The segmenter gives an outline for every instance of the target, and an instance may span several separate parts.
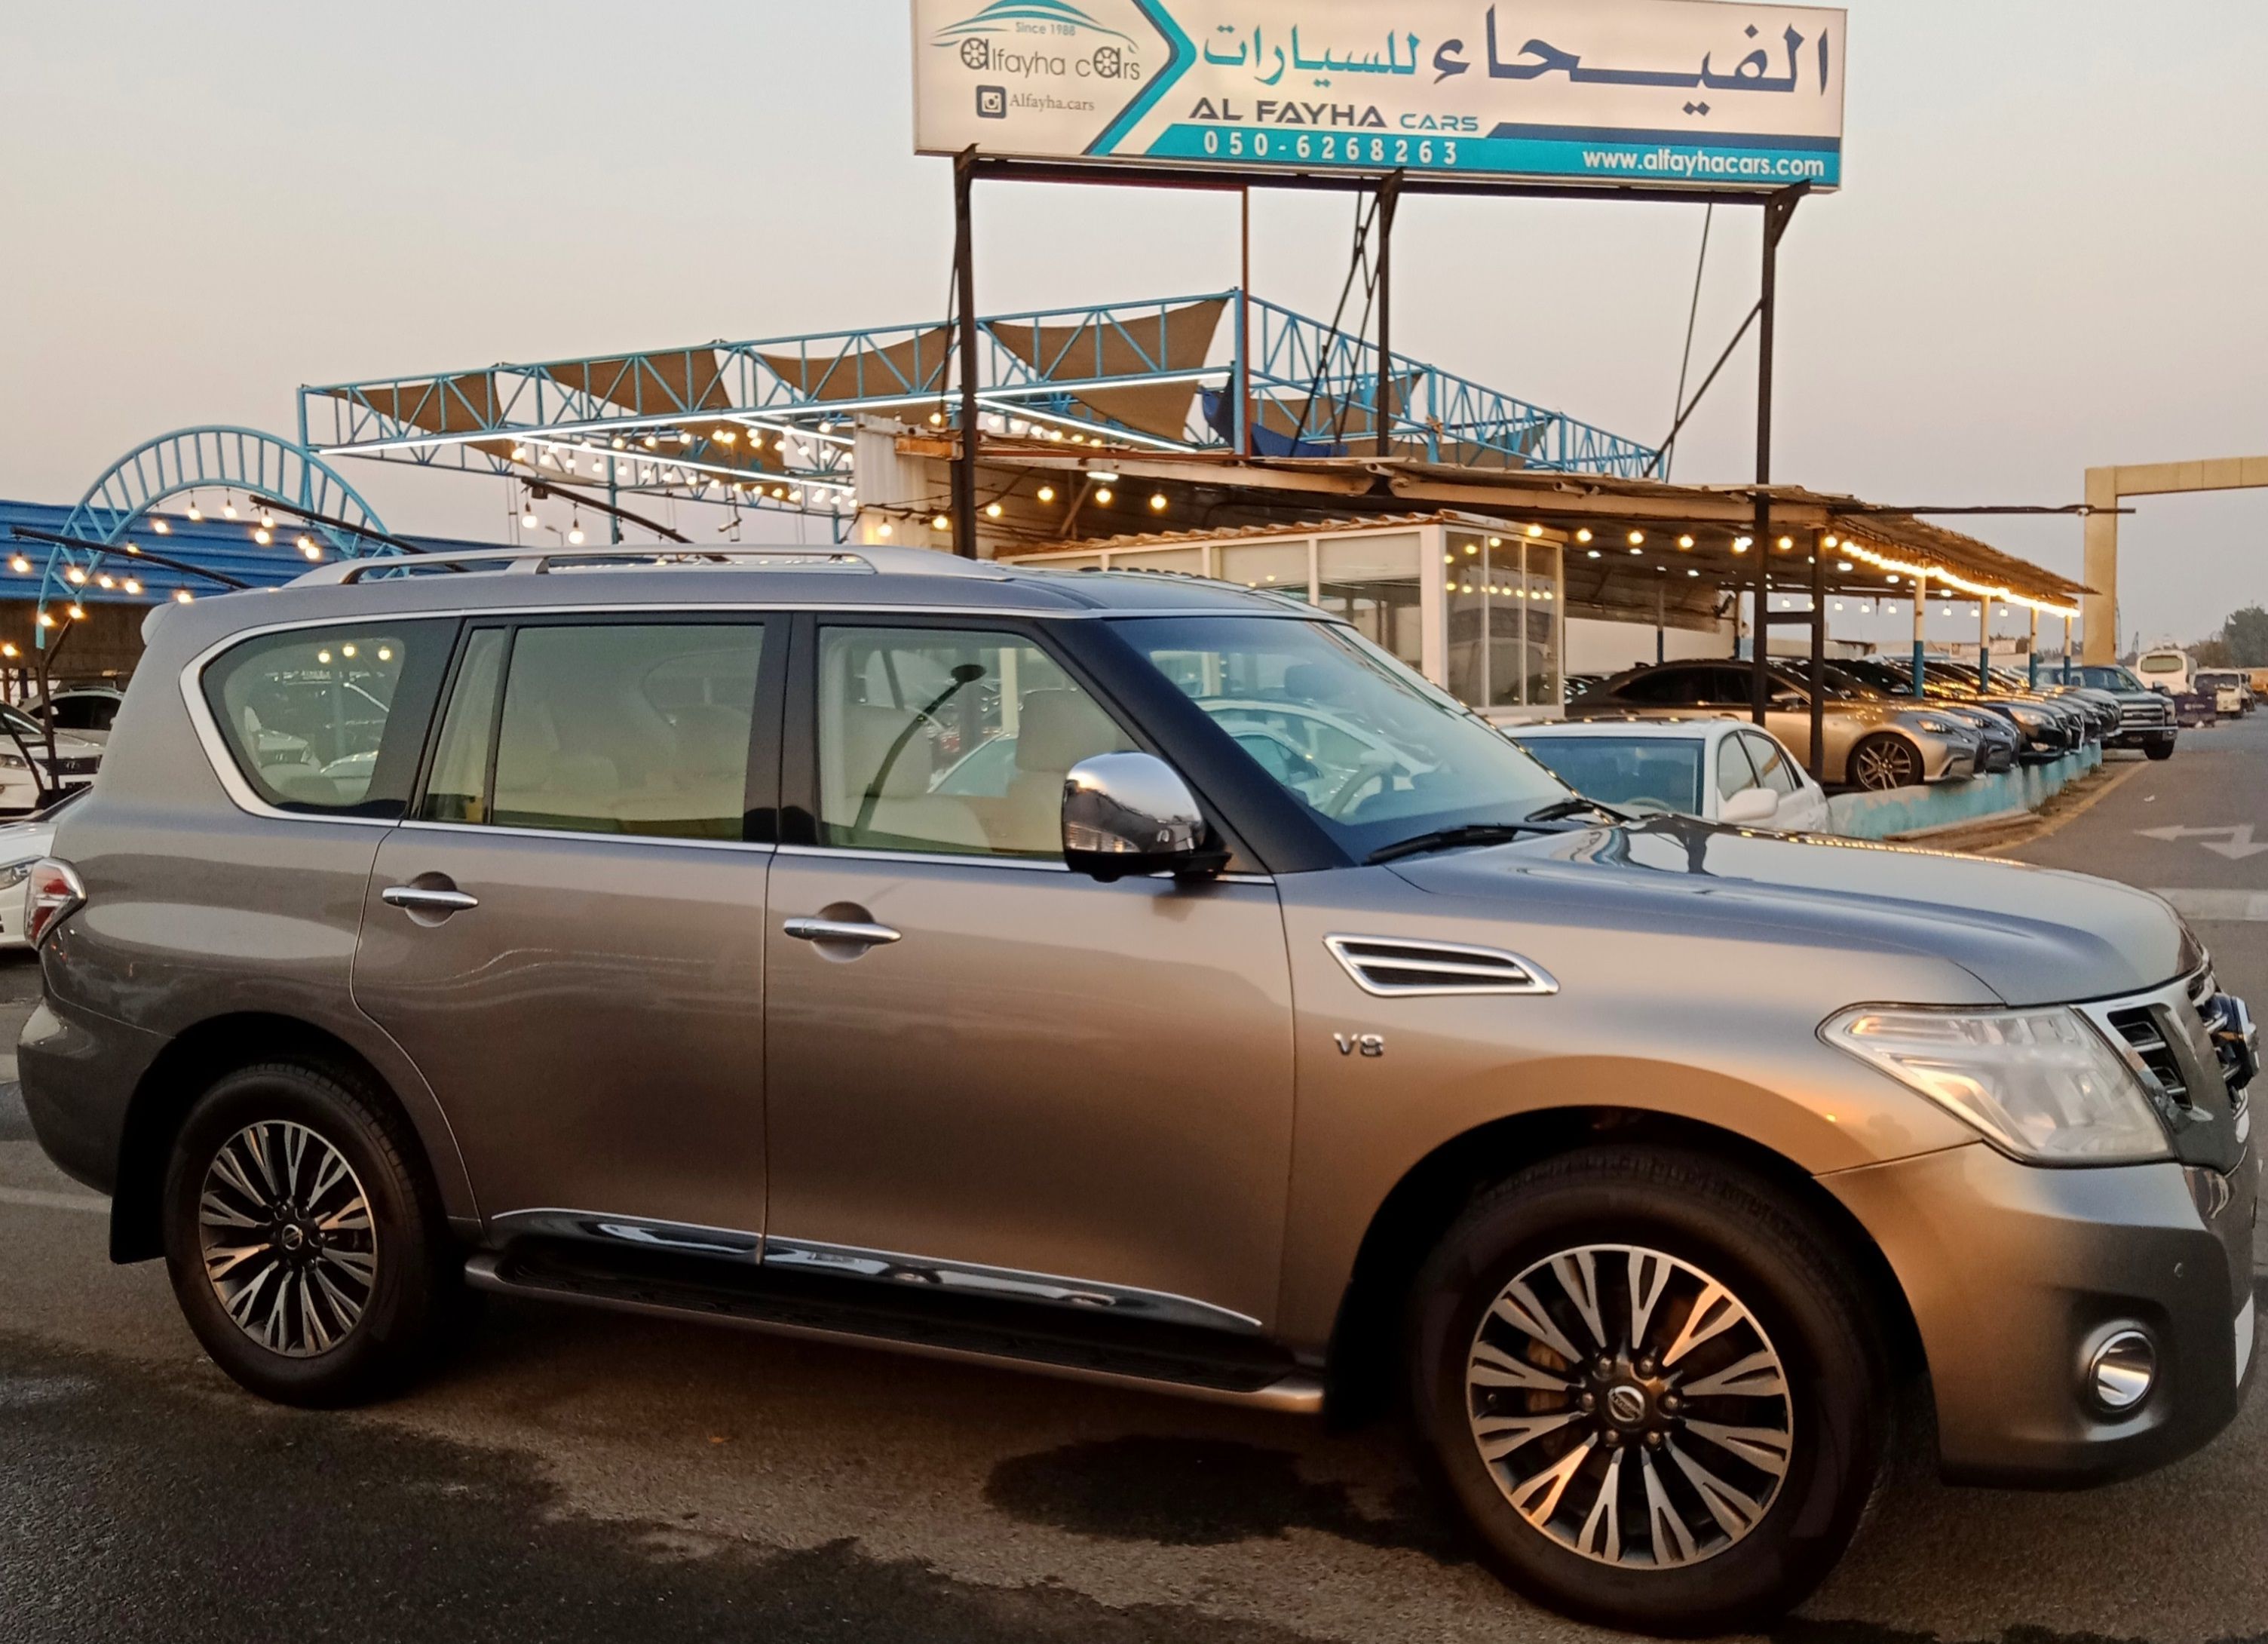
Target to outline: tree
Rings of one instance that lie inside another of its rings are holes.
[[[2189,647],[2191,660],[2198,667],[2217,669],[2235,667],[2239,665],[2233,647],[2225,638],[2216,637],[2195,644]]]
[[[2228,666],[2252,668],[2268,667],[2268,610],[2256,605],[2238,611],[2230,616],[2220,635],[2229,652]]]

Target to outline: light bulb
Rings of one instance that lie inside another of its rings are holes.
[[[524,529],[533,530],[537,528],[540,523],[538,517],[531,508],[525,509],[520,518],[520,522]]]
[[[1526,534],[1530,540],[1540,539],[1544,534],[1544,529],[1540,524],[1532,524],[1528,527]]]
[[[176,591],[173,596],[175,601],[180,603],[189,603],[194,601],[194,595],[188,589],[181,589]]]
[[[1680,536],[1678,545],[1681,550],[1690,550],[1696,547],[1696,539],[1689,534]]]
[[[1037,493],[1037,499],[1042,504],[1052,504],[1056,499],[1057,493],[1053,486],[1042,486]]]
[[[77,567],[74,566],[68,569],[65,574],[68,581],[75,585],[84,585],[87,579],[85,572]]]
[[[38,620],[39,625],[43,628],[53,629],[55,625],[55,620],[51,614],[44,611],[39,614]]]
[[[237,519],[237,513],[232,500],[224,502],[224,515],[225,519],[232,520]]]
[[[880,523],[877,527],[877,536],[887,541],[894,535],[894,525],[887,520]]]
[[[342,655],[350,659],[355,658],[357,654],[357,646],[352,644],[346,644],[342,648]]]
[[[73,621],[84,620],[85,614],[82,606],[75,602],[68,608],[68,614]]]
[[[568,534],[567,540],[571,545],[582,545],[585,540],[585,534],[579,525],[573,525]]]
[[[115,585],[114,579],[107,573],[98,575],[97,582],[99,586],[106,589],[114,588]]]
[[[1102,487],[1094,493],[1096,503],[1107,506],[1114,502],[1114,492],[1108,487]]]
[[[271,544],[273,540],[272,532],[264,527],[255,529],[254,534],[254,540],[259,545],[265,546]]]
[[[932,520],[932,529],[941,532],[950,529],[951,522],[946,515],[940,513]]]
[[[1645,534],[1642,531],[1633,530],[1629,534],[1628,542],[1634,547],[1643,544],[1646,540]]]
[[[199,523],[202,522],[204,516],[201,509],[193,502],[188,510],[187,516],[190,521]]]
[[[12,557],[9,563],[11,569],[19,574],[28,573],[32,568],[30,562],[25,556],[18,554]]]
[[[1579,529],[1576,534],[1576,540],[1579,543],[1587,544],[1593,541],[1594,534],[1587,527]]]
[[[382,662],[390,662],[394,658],[394,652],[390,646],[381,646],[378,652],[378,659]]]
[[[123,591],[130,595],[140,595],[144,590],[138,579],[129,578],[123,583]]]
[[[1003,517],[1005,510],[1002,505],[997,501],[987,506],[985,511],[988,517],[996,520]]]
[[[169,522],[160,519],[153,521],[153,529],[156,534],[162,535],[170,534],[171,529]]]
[[[1163,493],[1152,495],[1149,505],[1152,512],[1162,512],[1169,507],[1169,500]]]

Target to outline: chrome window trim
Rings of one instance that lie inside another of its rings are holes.
[[[1392,999],[1443,997],[1551,997],[1560,992],[1560,984],[1545,968],[1518,954],[1505,949],[1442,941],[1436,939],[1341,933],[1325,936],[1324,946],[1356,985],[1373,997]],[[1462,972],[1461,962],[1491,962],[1470,964],[1472,985],[1397,987],[1378,985],[1363,973],[1364,962],[1350,954],[1349,947],[1360,945],[1396,947],[1438,954],[1444,962],[1437,966],[1407,965],[1412,971]],[[1502,964],[1516,965],[1527,979],[1490,981],[1491,977],[1502,977]]]
[[[853,847],[785,844],[776,847],[777,855],[812,859],[920,866],[977,866],[1079,877],[1064,862],[1020,858],[860,849]],[[1275,886],[1275,877],[1263,874],[1224,874],[1195,882],[1203,883]],[[1155,874],[1144,876],[1130,875],[1126,882],[1145,882],[1170,876]]]
[[[504,1213],[490,1218],[490,1229],[506,1239],[532,1236],[562,1238],[590,1242],[627,1244],[644,1249],[662,1249],[689,1254],[727,1257],[754,1263],[762,1258],[763,1241],[759,1234],[635,1217],[558,1208],[538,1208]]]
[[[1249,1316],[1191,1298],[1134,1287],[804,1240],[767,1235],[763,1242],[762,1265],[787,1270],[835,1274],[880,1282],[907,1283],[980,1296],[990,1296],[1247,1334],[1262,1333],[1263,1323]]]
[[[555,841],[563,839],[639,845],[743,852],[771,855],[777,847],[757,842],[681,838],[652,835],[615,834],[570,829],[548,829],[412,819],[386,825],[407,831],[450,833],[480,837]]]

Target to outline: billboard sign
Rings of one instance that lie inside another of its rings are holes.
[[[1846,15],[1842,10],[1697,0],[912,0],[917,146],[923,152],[1136,166],[1185,166],[1246,172],[1425,173],[1471,180],[1667,186],[1749,191],[1805,183],[1827,190],[1841,186]]]

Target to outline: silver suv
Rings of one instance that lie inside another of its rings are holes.
[[[2255,1182],[2245,1103],[2257,1041],[2180,919],[2150,895],[2064,874],[1600,810],[1337,618],[1265,595],[1158,575],[1029,573],[908,551],[699,555],[673,564],[615,552],[334,566],[289,589],[166,609],[115,725],[107,768],[30,887],[47,992],[19,1051],[26,1102],[48,1154],[114,1200],[114,1257],[166,1259],[188,1321],[223,1368],[269,1398],[339,1405],[398,1388],[455,1335],[466,1286],[990,1362],[1284,1412],[1407,1407],[1426,1460],[1509,1581],[1559,1608],[1631,1628],[1695,1633],[1757,1624],[1804,1596],[1841,1555],[1876,1479],[1901,1383],[1926,1379],[1945,1471],[1965,1480],[2063,1485],[2136,1473],[2192,1451],[2232,1420],[2250,1376]]]

